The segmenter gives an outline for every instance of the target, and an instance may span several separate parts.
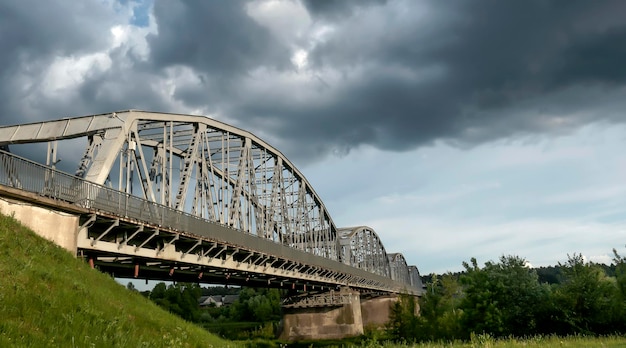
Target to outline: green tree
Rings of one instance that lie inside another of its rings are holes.
[[[409,295],[400,295],[398,301],[393,304],[390,309],[390,319],[387,325],[387,330],[394,339],[398,340],[415,341],[418,337],[418,324],[417,305],[414,297]]]
[[[161,299],[165,298],[165,293],[167,289],[167,285],[163,282],[159,282],[161,283],[156,284],[152,291],[151,290],[150,298],[151,300],[156,301],[157,299]]]
[[[158,305],[163,308],[169,311],[170,305],[170,304],[166,297],[167,285],[163,282],[161,282],[156,285],[155,286],[151,292],[149,298]]]
[[[487,333],[497,336],[524,336],[533,334],[537,332],[538,318],[543,316],[543,311],[549,298],[549,288],[539,284],[536,272],[528,267],[525,259],[515,256],[502,256],[499,263],[486,262],[484,268],[479,268],[475,259],[471,258],[471,264],[463,263],[466,272],[461,278],[461,282],[465,287],[465,295],[459,307],[463,310],[462,322],[467,334],[474,333]]]
[[[617,284],[622,300],[626,300],[626,258],[619,255],[616,249],[613,249],[614,256],[613,261],[615,268],[615,275]]]
[[[238,300],[231,305],[229,313],[230,320],[239,321],[264,322],[280,320],[281,316],[280,293],[279,289],[267,289],[243,288],[240,293]]]
[[[201,288],[197,284],[189,283],[182,283],[172,284],[168,286],[164,283],[160,281],[153,289],[150,294],[149,298],[163,308],[187,320],[194,322],[198,322],[200,319],[200,310],[198,302],[202,292]]]
[[[178,283],[177,286],[177,290],[180,290],[180,299],[179,306],[182,312],[181,317],[187,320],[194,322],[199,322],[201,313],[199,306],[199,300],[201,296],[202,291],[199,285],[194,283]]]
[[[559,263],[563,276],[562,282],[556,289],[554,295],[554,301],[556,308],[555,323],[559,334],[581,333],[588,334],[594,333],[598,334],[611,333],[618,328],[619,311],[624,304],[620,304],[618,284],[614,278],[607,277],[603,269],[592,263],[586,263],[581,254],[575,254],[568,257],[568,261],[564,264]]]
[[[461,338],[461,331],[460,320],[462,312],[459,308],[459,306],[463,293],[461,285],[457,282],[457,277],[450,273],[444,275],[440,278],[436,275],[431,275],[431,282],[427,284],[427,291],[419,300],[420,315],[417,319],[416,338],[421,341],[446,340]]]
[[[613,261],[615,268],[615,275],[616,283],[618,290],[618,298],[616,301],[616,321],[617,325],[616,330],[618,332],[626,332],[626,257],[623,257],[617,253],[617,250],[613,249],[614,256]]]

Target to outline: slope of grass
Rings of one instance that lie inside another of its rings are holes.
[[[77,259],[65,250],[38,236],[11,217],[0,214],[0,347],[190,347],[227,347],[235,344],[223,340],[161,309],[140,295],[129,291],[108,276],[92,269],[85,263]]]
[[[495,339],[487,335],[478,335],[470,341],[466,342],[457,341],[453,342],[437,342],[413,344],[404,344],[385,342],[381,342],[373,340],[365,342],[359,347],[366,348],[382,347],[385,348],[523,348],[534,347],[538,348],[551,347],[583,348],[600,347],[626,347],[626,337],[618,336],[595,337],[581,336],[571,336],[567,337],[551,336],[540,336],[521,339],[510,338],[506,339]]]

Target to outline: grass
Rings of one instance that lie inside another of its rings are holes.
[[[347,348],[351,347],[370,348],[485,348],[523,348],[563,347],[567,348],[626,347],[626,337],[618,336],[595,337],[575,336],[566,337],[550,336],[540,336],[523,339],[508,338],[506,339],[495,339],[488,335],[477,335],[470,341],[438,342],[418,343],[414,344],[408,343],[395,343],[384,340],[356,338],[352,339],[336,340],[296,342],[291,343],[268,340],[259,340],[252,344],[248,343],[248,347],[254,347],[263,346],[267,347],[314,348],[318,347],[329,348]]]
[[[77,259],[65,250],[38,236],[15,220],[0,213],[0,347],[235,347],[236,343],[220,339],[201,328],[185,321],[163,310],[137,293],[129,291],[108,276],[93,270],[84,262]],[[495,339],[487,335],[476,335],[468,342],[402,344],[368,340],[356,345],[360,347],[413,348],[446,348],[450,347],[485,348],[552,347],[626,347],[626,338],[621,336],[595,337],[578,336],[563,338],[554,336],[536,337],[525,339]],[[243,346],[280,346],[278,342],[271,340],[258,340],[239,343]],[[353,346],[348,342],[340,344],[336,347]],[[319,346],[311,341],[307,346]]]
[[[161,309],[139,294],[129,291],[108,276],[92,269],[86,264],[63,249],[37,235],[21,225],[13,218],[0,213],[0,347],[220,347],[235,346],[233,342],[225,341],[192,324]]]
[[[510,338],[506,339],[495,339],[488,335],[479,335],[472,337],[472,341],[466,342],[457,341],[453,342],[436,342],[413,344],[403,344],[386,342],[368,341],[363,343],[358,347],[369,348],[379,347],[388,348],[522,348],[535,347],[539,348],[548,347],[582,348],[611,347],[626,347],[626,337],[620,336],[593,337],[579,336],[562,337],[554,336],[540,336],[523,339]]]

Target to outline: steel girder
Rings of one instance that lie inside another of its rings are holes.
[[[57,151],[56,141],[83,137],[87,141],[82,157],[76,160],[76,176],[205,219],[212,221],[300,250],[330,259],[408,284],[416,281],[411,273],[402,254],[387,254],[378,236],[371,228],[363,226],[338,230],[320,198],[303,175],[282,153],[251,133],[207,117],[130,110],[103,114],[12,126],[0,127],[0,148],[6,149],[11,144],[48,142],[48,165],[55,166]]]
[[[360,227],[342,228],[338,230],[340,238],[340,242],[341,248],[340,252],[343,262],[349,264],[354,267],[360,268],[376,274],[391,277],[391,272],[388,257],[385,249],[380,239],[373,229],[366,226],[358,226]]]
[[[423,287],[423,283],[418,269],[416,266],[412,265],[408,267],[409,277],[411,286],[420,289]]]
[[[87,145],[83,156],[78,162],[77,175],[97,184],[106,184],[121,191],[216,222],[301,250],[339,261],[336,228],[321,200],[307,180],[283,154],[249,132],[206,117],[137,111],[124,111],[113,113],[6,127],[0,127],[0,146],[23,143],[46,142],[83,137],[87,138]]]
[[[388,256],[391,272],[391,279],[405,284],[411,284],[408,266],[404,257],[401,253],[391,253],[393,254],[388,254]]]

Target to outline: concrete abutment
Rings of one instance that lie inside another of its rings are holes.
[[[74,214],[64,212],[23,201],[19,201],[6,197],[0,197],[0,211],[6,215],[12,216],[16,219],[39,235],[51,241],[67,250],[74,255],[76,255],[77,249],[77,237],[79,225],[79,216]]]

